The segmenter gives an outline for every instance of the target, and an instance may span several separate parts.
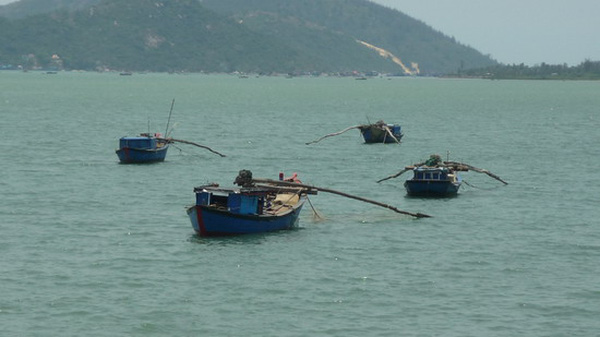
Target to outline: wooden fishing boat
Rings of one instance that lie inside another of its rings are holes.
[[[483,173],[507,185],[509,184],[496,175],[484,169],[482,169],[463,163],[451,161],[443,161],[439,155],[434,154],[426,161],[409,166],[407,166],[402,170],[395,174],[377,181],[379,183],[383,181],[397,177],[406,172],[413,171],[413,177],[405,181],[404,186],[408,195],[415,196],[436,196],[440,197],[447,196],[456,196],[463,181],[458,172],[465,172],[471,170],[476,172]]]
[[[417,167],[412,167],[413,177],[410,179],[405,181],[404,185],[408,195],[417,196],[449,196],[456,195],[463,181],[457,173],[457,172],[447,167],[439,167],[419,166]]]
[[[261,233],[291,229],[297,227],[301,210],[306,200],[307,189],[266,185],[257,186],[251,183],[241,183],[242,188],[220,188],[217,183],[194,188],[196,196],[196,203],[186,209],[195,232],[201,236],[219,236]],[[249,174],[251,182],[251,171],[242,170],[235,183],[241,182],[240,176]]]
[[[370,144],[375,143],[396,143],[400,144],[400,141],[403,136],[402,129],[399,124],[390,124],[386,123],[382,120],[375,123],[352,126],[340,131],[323,136],[318,139],[305,143],[308,145],[319,142],[326,138],[339,135],[353,129],[359,129],[366,143]]]
[[[368,124],[359,126],[359,129],[366,143],[372,144],[373,143],[392,143],[399,142],[403,136],[400,124],[388,124],[380,121],[374,124]]]
[[[284,178],[281,172],[278,180],[252,178],[252,172],[242,169],[234,182],[242,188],[220,188],[218,184],[210,184],[194,188],[196,200],[195,204],[188,207],[186,211],[189,217],[195,232],[201,236],[220,236],[259,233],[269,232],[295,228],[298,224],[299,216],[303,206],[308,199],[309,194],[314,195],[320,191],[339,195],[383,207],[398,213],[420,218],[431,217],[427,214],[407,212],[390,205],[326,188],[303,184],[298,179],[296,174],[289,178]],[[311,203],[312,210],[318,215]]]
[[[119,143],[119,147],[116,151],[117,154],[121,163],[146,163],[161,162],[165,160],[169,145],[169,141],[156,133],[143,133],[138,136],[128,136],[120,138]]]
[[[224,158],[225,155],[214,150],[207,146],[185,140],[169,137],[169,125],[175,101],[173,98],[164,138],[160,133],[143,133],[138,136],[132,137],[121,137],[119,143],[119,147],[116,151],[121,163],[151,163],[164,161],[168,150],[169,144],[176,143],[182,143],[191,145],[206,149]]]

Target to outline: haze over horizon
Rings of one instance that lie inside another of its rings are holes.
[[[577,65],[586,60],[600,61],[600,45],[597,41],[597,34],[600,30],[600,21],[596,18],[600,10],[600,1],[594,0],[551,1],[545,0],[504,0],[500,1],[458,0],[451,1],[443,0],[370,0],[391,8],[397,9],[466,45],[470,46],[502,63],[535,65],[543,63]]]
[[[446,35],[453,37],[459,42],[490,56],[501,63],[534,65],[543,63],[577,65],[586,60],[600,61],[600,46],[597,42],[596,33],[600,31],[600,21],[596,17],[600,10],[600,0],[572,0],[568,2],[550,2],[546,0],[505,0],[501,1],[457,0],[450,2],[446,0],[370,0],[376,3],[395,9],[423,22]],[[17,1],[14,0],[0,0],[0,6]]]

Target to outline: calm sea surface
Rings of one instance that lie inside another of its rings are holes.
[[[70,73],[57,74],[0,72],[0,132],[2,138],[0,188],[0,328],[4,336],[600,336],[600,82],[495,81],[437,79],[377,78],[359,82],[348,78],[239,78],[232,76],[140,74],[125,77],[114,74]],[[315,218],[309,206],[302,211],[299,230],[243,237],[206,239],[195,237],[184,207],[194,202],[193,187],[214,181],[229,187],[240,169],[251,169],[255,177],[276,178],[279,172],[298,173],[303,182],[377,200],[408,211],[432,214],[433,218],[416,220],[380,207],[325,193],[310,197],[322,219]],[[466,172],[459,196],[449,199],[406,198],[402,184],[407,175],[378,184],[374,182],[434,153],[490,170],[510,183],[506,186],[482,174]],[[120,165],[114,152],[120,137],[150,131],[164,132],[171,100],[175,99],[172,136],[207,145],[227,155],[226,159],[185,144],[170,148],[166,162],[152,165]],[[381,119],[402,124],[405,134],[402,145],[364,145],[357,129],[309,146],[304,143],[344,128]]]

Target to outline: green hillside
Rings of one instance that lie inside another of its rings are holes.
[[[194,0],[173,0],[156,5],[155,0],[108,0],[90,9],[74,12],[61,11],[50,14],[33,16],[14,21],[1,21],[0,26],[7,33],[0,36],[0,62],[16,64],[23,61],[24,55],[35,56],[35,61],[28,60],[46,68],[56,62],[51,57],[57,54],[66,69],[110,69],[140,71],[216,71],[220,72],[241,71],[288,71],[292,69],[305,67],[304,58],[295,51],[273,43],[266,38],[207,10]],[[270,46],[269,53],[265,53],[261,46]]]
[[[421,73],[432,74],[454,72],[460,69],[477,68],[496,64],[496,62],[472,48],[463,45],[435,30],[425,24],[402,13],[364,0],[310,0],[292,1],[270,0],[199,0],[207,7],[223,14],[248,21],[257,21],[261,17],[277,17],[284,21],[301,22],[324,31],[336,32],[352,38],[364,41],[388,51],[401,59],[403,63],[410,67],[411,63],[418,63]],[[256,30],[268,34],[269,27],[260,27]],[[303,48],[311,48],[309,43]],[[280,34],[277,30],[271,34]]]
[[[371,71],[394,73],[432,74],[453,73],[462,69],[479,68],[496,64],[493,60],[472,49],[459,44],[424,24],[399,12],[362,0],[173,0],[167,1],[145,0],[23,0],[0,8],[0,31],[0,64],[20,64],[26,67],[63,67],[67,69],[110,69],[135,71],[280,72],[330,72]]]

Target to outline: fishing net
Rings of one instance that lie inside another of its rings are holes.
[[[434,154],[430,156],[430,157],[425,163],[426,166],[437,166],[441,164],[442,162],[441,156]]]
[[[239,186],[247,187],[248,186],[252,186],[253,184],[252,172],[249,170],[240,170],[238,175],[235,179],[234,183]]]

